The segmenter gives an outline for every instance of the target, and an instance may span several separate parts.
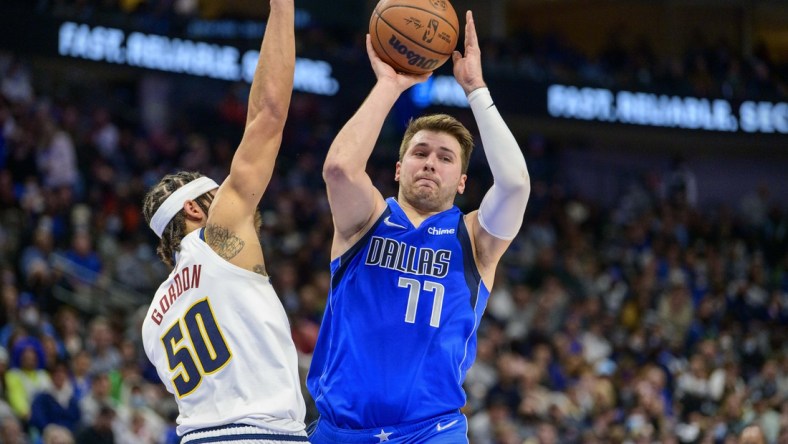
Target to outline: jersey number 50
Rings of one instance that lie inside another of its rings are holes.
[[[203,376],[215,373],[227,364],[233,355],[224,339],[207,298],[205,298],[193,305],[161,338],[166,352],[169,367],[172,372],[177,372],[171,380],[179,398],[189,395],[199,386]],[[184,329],[188,335],[184,337]]]

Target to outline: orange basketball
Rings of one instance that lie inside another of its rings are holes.
[[[380,0],[372,14],[369,27],[372,46],[379,57],[399,72],[419,74],[433,71],[446,62],[456,47],[459,34],[459,21],[456,13],[449,0]]]

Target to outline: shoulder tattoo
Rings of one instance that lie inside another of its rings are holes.
[[[263,264],[257,264],[259,265],[255,265],[252,269],[253,272],[267,277],[268,276],[266,272],[265,268]]]
[[[226,260],[232,259],[243,249],[245,242],[232,231],[225,227],[214,224],[207,224],[206,229],[205,238],[210,247],[220,256]]]

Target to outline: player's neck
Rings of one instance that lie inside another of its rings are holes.
[[[184,232],[184,236],[187,235],[196,230],[203,228],[206,225],[201,221],[196,221],[190,220],[187,218],[186,220]]]
[[[409,201],[400,195],[397,199],[398,204],[414,227],[418,228],[425,220],[434,215],[452,208],[450,203],[446,208],[441,207],[437,209],[426,209],[419,206],[419,205]]]

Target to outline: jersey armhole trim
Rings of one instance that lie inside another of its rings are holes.
[[[470,305],[473,310],[475,310],[479,290],[482,283],[481,276],[474,258],[472,245],[465,221],[464,213],[459,219],[457,230],[457,236],[462,248],[466,284],[469,290],[471,296]]]
[[[332,288],[336,288],[343,275],[347,268],[347,265],[354,256],[358,254],[361,249],[368,243],[373,234],[384,218],[391,214],[391,208],[387,205],[385,209],[368,231],[360,238],[344,253],[333,261],[338,261],[336,268],[331,277]]]

